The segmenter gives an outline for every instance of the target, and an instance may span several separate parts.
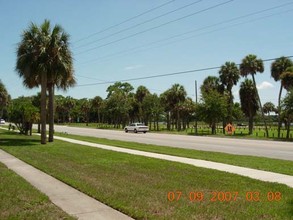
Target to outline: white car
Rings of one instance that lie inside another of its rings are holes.
[[[127,134],[128,131],[133,131],[134,133],[141,132],[145,133],[149,131],[149,130],[148,126],[147,126],[142,123],[131,123],[131,124],[125,127],[124,130]]]
[[[4,119],[0,119],[0,124],[5,124],[5,120]]]

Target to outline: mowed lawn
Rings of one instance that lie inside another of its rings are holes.
[[[171,147],[154,145],[150,144],[146,144],[131,142],[116,140],[111,140],[103,138],[90,137],[60,133],[56,134],[63,137],[95,143],[114,146],[124,148],[126,148],[144,151],[177,156],[191,158],[223,163],[233,165],[245,167],[262,170],[285,174],[293,176],[293,161],[282,160],[262,157],[241,155],[236,155],[225,153],[204,151]]]
[[[39,144],[39,137],[27,137],[0,130],[0,148],[10,153],[68,184],[116,209],[121,211],[136,219],[292,219],[293,213],[293,189],[280,184],[267,183],[240,176],[208,169],[194,167],[189,165],[120,153],[58,141],[45,145]]]
[[[0,220],[9,219],[53,219],[51,220],[60,219],[75,219],[68,215],[59,208],[52,203],[50,201],[47,196],[46,196],[33,187],[22,178],[15,173],[8,169],[7,167],[0,163]]]

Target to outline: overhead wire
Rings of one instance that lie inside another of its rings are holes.
[[[130,38],[147,32],[161,27],[178,21],[201,13],[227,4],[232,2],[235,0],[229,0],[224,2],[223,2],[206,8],[195,12],[184,16],[170,21],[164,23],[150,28],[144,30],[127,36],[101,45],[91,48],[87,49],[76,54],[77,55],[83,54],[88,52],[94,50],[122,41]]]
[[[293,2],[283,4],[279,5],[262,10],[250,13],[230,19],[215,23],[216,24],[209,25],[192,30],[181,34],[173,35],[173,36],[149,43],[138,47],[136,47],[118,52],[105,56],[104,56],[90,60],[83,63],[81,64],[85,64],[102,59],[107,58],[121,54],[122,54],[143,48],[147,46],[149,46],[163,42],[189,34],[211,28],[228,23],[252,16],[256,15],[269,11],[293,4]],[[261,17],[262,18],[257,18],[253,20],[248,21],[236,24],[222,28],[219,28],[215,30],[209,32],[205,32],[204,34],[213,32],[235,26],[243,24],[248,23],[266,18],[284,13],[291,11],[293,10],[291,8],[290,10],[284,11],[280,13],[277,13]],[[193,37],[189,37],[182,40],[188,39]],[[174,42],[179,42],[177,41],[171,41]],[[167,43],[166,45],[167,45],[171,43]]]
[[[211,70],[220,69],[221,67],[222,66],[217,66],[215,67],[210,67],[197,69],[182,71],[170,73],[153,75],[149,76],[132,78],[117,80],[103,82],[95,83],[91,83],[87,84],[77,85],[77,87],[92,86],[96,85],[111,84],[117,82],[125,82],[141,80],[148,79],[163,77],[169,76],[180,75],[190,73],[206,71]],[[279,58],[270,58],[268,59],[263,59],[263,62],[267,62],[272,61],[277,59]],[[286,56],[286,58],[292,58],[293,56],[293,55],[289,55],[291,56]],[[241,63],[237,64],[235,64],[239,66],[240,64]]]
[[[103,37],[87,43],[79,46],[74,49],[77,49],[82,48],[105,39],[109,38],[116,35],[132,29],[140,26],[158,19],[168,15],[172,13],[177,12],[181,10],[191,6],[200,2],[204,0],[198,0],[193,2],[192,2],[188,4],[175,9],[162,14],[155,17],[129,27],[118,31],[111,34],[107,35]]]
[[[78,43],[78,42],[86,40],[98,34],[102,33],[119,26],[130,21],[142,16],[156,10],[165,6],[175,1],[176,0],[173,0],[166,2],[156,7],[150,9],[139,14],[122,21],[118,23],[103,29],[99,31],[82,38],[72,43]]]

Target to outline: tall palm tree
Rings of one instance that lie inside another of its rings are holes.
[[[265,125],[266,136],[268,137],[268,130],[267,125],[264,114],[261,102],[257,89],[254,75],[259,72],[260,73],[264,72],[264,67],[263,62],[260,58],[259,60],[256,55],[254,55],[250,54],[245,57],[240,65],[240,74],[245,77],[246,77],[249,75],[253,76],[252,77],[254,86],[256,91],[258,103],[261,110],[262,117]]]
[[[283,56],[277,59],[272,63],[271,68],[271,75],[274,79],[275,81],[279,81],[281,75],[288,67],[293,66],[293,62],[288,58]],[[281,98],[283,86],[283,84],[281,83],[279,92],[278,101],[278,108],[277,106],[278,112],[278,138],[280,138],[281,119],[280,114],[281,116]]]
[[[252,81],[248,79],[245,79],[245,81],[241,83],[239,93],[241,105],[241,108],[245,115],[245,116],[249,118],[249,134],[252,134],[253,128],[253,118],[256,114],[259,107],[258,105],[257,96],[257,91]]]
[[[50,39],[47,51],[50,61],[47,66],[48,76],[48,90],[49,100],[48,104],[49,112],[49,142],[53,142],[54,122],[54,95],[55,85],[59,89],[66,90],[70,87],[74,86],[76,82],[72,72],[74,72],[73,67],[73,61],[72,54],[69,47],[69,36],[63,29],[60,25],[55,25],[53,29],[49,32],[50,34]]]
[[[46,49],[48,44],[49,26],[49,22],[45,22],[39,27],[32,22],[28,29],[24,31],[22,35],[22,39],[18,46],[17,50],[17,54],[16,71],[18,72],[19,76],[23,78],[23,83],[26,87],[31,88],[41,85],[41,114],[40,118],[41,122],[41,144],[46,144],[46,109],[47,73],[45,64],[48,59],[48,55]]]
[[[48,105],[49,109],[49,142],[53,142],[54,106],[54,90],[55,86],[65,90],[76,83],[73,74],[73,63],[68,41],[69,37],[59,25],[56,25],[51,31],[50,22],[46,19],[40,27],[32,23],[29,30],[25,31],[23,38],[18,48],[17,60],[17,64],[16,68],[20,76],[24,78],[23,81],[26,86],[30,88],[36,87],[41,84],[41,123],[42,127],[41,136],[41,143],[45,145],[46,141],[46,92],[48,89],[49,101]]]
[[[240,73],[238,68],[236,64],[233,62],[226,62],[225,64],[221,66],[221,68],[219,72],[219,77],[221,82],[226,88],[229,94],[229,101],[228,122],[231,123],[232,123],[232,118],[233,100],[232,87],[237,84],[238,81],[240,77]]]

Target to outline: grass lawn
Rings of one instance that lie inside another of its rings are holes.
[[[199,159],[211,161],[224,163],[234,165],[275,172],[284,174],[293,175],[293,161],[289,161],[283,160],[252,156],[232,155],[232,154],[194,150],[162,146],[130,142],[116,140],[112,140],[101,138],[89,137],[60,133],[55,133],[57,135],[74,139],[86,141],[96,143],[114,146],[145,151],[164,154],[186,157],[195,159]]]
[[[236,175],[192,166],[178,163],[120,153],[58,141],[45,145],[39,144],[39,137],[27,137],[0,130],[0,147],[6,151],[95,198],[137,219],[292,219],[293,213],[293,189],[280,184],[267,183]],[[226,201],[222,201],[224,193]],[[180,192],[182,193],[179,199]]]
[[[8,169],[7,167],[0,163],[0,219],[47,219],[75,219],[68,215],[49,201],[48,197],[41,193],[22,178],[15,173]]]

